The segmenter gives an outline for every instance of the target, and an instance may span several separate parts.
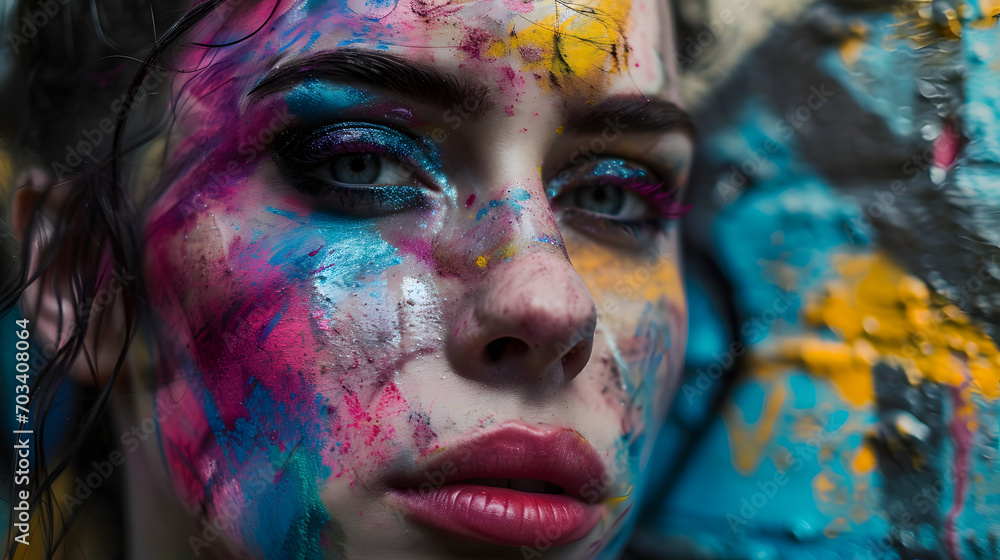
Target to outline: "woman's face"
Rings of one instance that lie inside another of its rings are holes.
[[[259,32],[232,46],[187,49],[170,61],[187,70],[173,79],[174,117],[161,179],[145,216],[144,276],[152,310],[154,361],[149,375],[163,458],[171,484],[186,506],[223,530],[221,542],[191,541],[196,553],[205,545],[265,558],[593,557],[622,534],[647,477],[642,469],[679,374],[687,327],[676,240],[677,193],[688,173],[691,145],[682,112],[674,104],[670,25],[660,0],[567,3],[551,1],[313,0],[304,2],[223,5],[194,31],[193,41],[222,44]]]

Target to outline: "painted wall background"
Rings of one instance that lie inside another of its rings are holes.
[[[995,340],[1000,326],[1000,24],[1000,2],[830,0],[811,2],[714,0],[679,2],[686,98],[696,113],[701,135],[691,214],[685,218],[691,322],[686,373],[651,468],[664,471],[664,487],[647,501],[647,514],[629,551],[633,558],[818,559],[1000,559],[1000,466],[997,462],[1000,357]]]

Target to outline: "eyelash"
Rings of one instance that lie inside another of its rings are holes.
[[[556,200],[571,196],[579,189],[603,185],[617,187],[640,197],[653,208],[658,216],[641,219],[624,219],[577,208],[567,208],[563,211],[577,226],[601,237],[614,240],[624,233],[628,236],[628,241],[642,244],[650,241],[653,235],[662,230],[666,221],[679,219],[691,207],[682,205],[676,198],[678,189],[671,177],[668,181],[653,182],[606,173],[589,175],[607,163],[619,174],[633,173],[647,175],[638,164],[615,158],[609,158],[590,164],[585,164],[574,170],[567,170],[551,181],[547,190],[550,198]],[[573,182],[579,183],[574,186],[569,186]]]
[[[384,125],[362,122],[345,122],[315,127],[293,128],[279,135],[273,146],[274,156],[279,167],[292,181],[297,190],[315,198],[333,211],[365,216],[383,215],[419,207],[427,203],[429,186],[443,188],[447,184],[437,154],[423,146],[420,138]],[[643,180],[650,174],[638,164],[619,158],[606,158],[565,172],[550,182],[547,190],[551,199],[557,201],[587,188],[610,186],[638,196],[656,212],[656,217],[633,219],[616,218],[606,214],[580,208],[567,207],[562,212],[583,229],[609,239],[625,234],[634,242],[644,243],[663,228],[664,221],[678,219],[689,208],[680,205],[675,196],[677,191],[672,181],[658,182]],[[394,159],[417,184],[371,185],[350,185],[320,178],[315,171],[323,165],[329,165],[337,155],[366,153]]]
[[[291,129],[278,136],[273,145],[275,159],[280,169],[292,179],[294,187],[305,194],[315,197],[334,210],[353,213],[377,215],[391,213],[417,207],[426,202],[427,188],[413,184],[354,186],[319,179],[315,170],[339,155],[368,153],[392,158],[417,181],[432,186],[443,185],[443,176],[436,158],[427,154],[419,139],[387,126],[360,122],[345,122],[316,128]]]

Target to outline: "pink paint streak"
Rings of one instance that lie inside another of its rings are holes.
[[[945,540],[952,560],[963,560],[956,527],[956,520],[964,508],[969,480],[968,474],[969,464],[968,456],[973,444],[973,434],[967,425],[972,419],[969,415],[959,412],[969,404],[963,394],[968,387],[971,374],[967,365],[963,361],[962,366],[964,380],[960,387],[949,387],[953,408],[955,412],[949,424],[949,428],[954,444],[953,462],[956,475],[953,503],[947,514],[945,524]]]
[[[947,170],[951,168],[957,158],[961,148],[961,138],[958,132],[950,121],[947,120],[942,123],[942,129],[941,133],[935,141],[933,147],[933,156],[935,165],[940,168]]]
[[[534,10],[533,0],[504,0],[503,3],[506,7],[515,12],[525,14]]]

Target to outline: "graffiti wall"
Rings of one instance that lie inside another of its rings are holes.
[[[663,550],[677,551],[674,558],[779,559],[991,559],[1000,557],[1000,474],[997,462],[1000,356],[995,342],[1000,315],[1000,3],[981,1],[885,2],[849,0],[790,3],[720,0],[677,5],[682,27],[679,59],[700,127],[700,158],[687,230],[687,278],[691,315],[688,367],[654,466],[666,475],[660,494],[648,500],[647,519],[632,548],[634,557],[663,557]]]

